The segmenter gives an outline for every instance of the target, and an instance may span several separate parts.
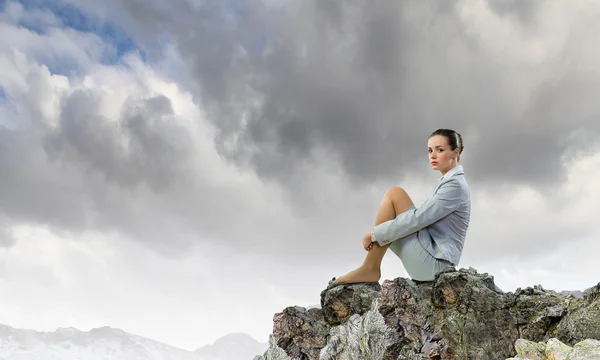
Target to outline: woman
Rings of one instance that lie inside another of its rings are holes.
[[[364,235],[363,246],[368,253],[362,265],[349,273],[331,281],[330,286],[354,283],[378,282],[381,276],[380,266],[386,250],[390,248],[401,260],[407,272],[412,279],[420,281],[431,281],[437,273],[448,267],[457,265],[461,256],[470,218],[470,195],[462,166],[458,164],[464,147],[461,135],[451,129],[438,129],[430,135],[428,142],[428,152],[432,169],[440,171],[442,176],[431,195],[420,207],[416,209],[407,193],[400,187],[390,188],[385,194],[376,215],[375,226]]]

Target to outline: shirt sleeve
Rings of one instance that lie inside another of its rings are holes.
[[[395,219],[384,222],[374,227],[372,233],[372,240],[383,246],[388,244],[398,239],[405,237],[422,229],[447,216],[459,207],[462,199],[462,190],[458,181],[448,181],[440,186],[434,195],[423,203],[420,207],[416,209],[412,208],[398,215]]]

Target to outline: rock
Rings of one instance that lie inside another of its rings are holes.
[[[583,294],[582,292],[578,290],[574,291],[568,290],[562,290],[564,291],[558,292],[559,296],[566,297],[570,297],[574,298],[581,299],[583,298]]]
[[[546,360],[567,360],[568,356],[572,349],[568,346],[563,343],[559,340],[554,337],[547,342],[544,353],[546,357]]]
[[[448,270],[438,274],[432,283],[416,283],[410,280],[401,278],[384,282],[382,293],[382,306],[380,310],[388,325],[397,331],[411,343],[403,348],[403,356],[413,353],[421,353],[433,358],[437,356],[442,359],[464,358],[501,359],[514,355],[514,343],[524,332],[534,341],[542,340],[546,334],[560,319],[566,308],[565,300],[553,293],[537,288],[519,289],[515,294],[502,292],[494,283],[492,275],[477,273],[474,269]]]
[[[522,339],[517,340],[515,344],[515,348],[519,357],[506,359],[507,360],[527,359],[528,360],[595,360],[600,359],[600,341],[591,339],[588,339],[578,343],[572,348],[559,341],[560,340],[554,338],[549,340],[546,344],[542,343],[536,343]]]
[[[362,315],[371,309],[371,306],[374,299],[379,298],[381,289],[380,283],[370,283],[366,284],[354,284],[342,285],[323,290],[321,293],[321,305],[325,319],[330,325],[339,325],[343,323],[355,314]]]
[[[600,341],[593,339],[587,339],[574,345],[572,352],[568,356],[567,360],[595,360],[600,359]]]
[[[558,323],[567,311],[568,301],[554,292],[545,290],[540,286],[534,286],[533,288],[517,289],[514,295],[519,334],[519,337],[536,341],[539,341],[550,336],[555,336],[555,330]]]
[[[516,359],[573,360],[571,356],[586,356],[595,352],[596,342],[587,339],[600,338],[600,285],[586,291],[582,300],[536,286],[505,293],[496,286],[491,275],[478,273],[475,269],[457,269],[450,268],[438,274],[432,282],[417,282],[404,278],[384,281],[381,286],[358,284],[335,287],[321,293],[321,309],[288,308],[274,316],[273,345],[269,349],[273,355],[280,349],[292,359],[378,359],[393,360],[402,359],[427,360],[472,359],[491,360]]]
[[[425,327],[421,328],[422,337],[430,337],[432,333],[439,333],[442,359],[465,358],[502,359],[514,354],[513,344],[518,337],[517,314],[513,309],[513,299],[498,290],[493,281],[493,277],[486,274],[478,274],[474,269],[464,270],[450,270],[438,274],[433,284],[431,298],[434,306],[429,309],[433,312],[428,321],[432,331]]]
[[[326,345],[330,327],[324,320],[322,309],[314,309],[307,310],[301,307],[287,307],[283,312],[275,314],[274,318],[273,337],[278,347],[284,349],[288,356],[293,358],[317,360],[321,349]]]
[[[379,306],[377,298],[372,304],[371,309],[362,315],[354,314],[349,318],[346,324],[337,326],[331,329],[330,333],[330,337],[327,344],[322,350],[320,354],[320,359],[325,360],[348,359],[348,360],[359,359],[383,359],[389,347],[398,341],[398,334],[386,325],[382,316],[378,311]]]
[[[255,356],[252,360],[292,360],[286,353],[286,352],[277,345],[275,338],[271,335],[269,338],[269,347],[264,355]]]
[[[600,339],[600,283],[584,292],[583,299],[571,302],[568,312],[558,325],[557,333],[558,337],[570,345],[588,339]]]
[[[545,360],[545,354],[546,346],[543,344],[530,341],[522,339],[518,339],[515,344],[515,349],[517,352],[518,357],[524,358],[532,360]]]

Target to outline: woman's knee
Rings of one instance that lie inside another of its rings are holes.
[[[392,202],[397,213],[407,210],[413,204],[412,200],[408,194],[403,188],[396,186],[390,188],[386,191],[385,196],[387,198]]]
[[[398,199],[409,198],[409,197],[405,190],[402,188],[398,186],[394,186],[390,188],[385,192],[385,196],[391,199]]]

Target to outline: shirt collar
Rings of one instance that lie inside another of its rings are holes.
[[[463,170],[462,165],[457,164],[457,165],[450,170],[443,176],[438,180],[440,181],[449,178],[459,172]]]

